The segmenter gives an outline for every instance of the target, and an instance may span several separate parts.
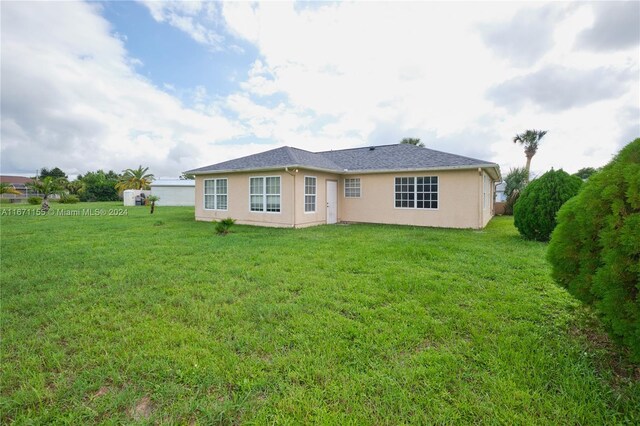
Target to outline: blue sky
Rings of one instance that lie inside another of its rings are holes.
[[[135,67],[139,73],[152,81],[154,85],[176,94],[186,105],[194,107],[192,93],[195,87],[202,86],[210,93],[220,96],[227,96],[238,90],[238,78],[247,74],[258,53],[254,46],[236,39],[233,43],[242,48],[242,53],[235,50],[214,50],[210,46],[194,41],[186,32],[167,24],[157,22],[143,4],[134,2],[102,2],[103,10],[101,15],[111,23],[114,34],[120,35],[129,54],[143,63]]]
[[[450,2],[307,2],[303,3],[143,2],[8,2],[2,2],[1,49],[2,84],[1,173],[32,174],[37,168],[58,166],[72,175],[101,168],[119,171],[142,163],[158,176],[177,177],[181,171],[285,145],[313,151],[395,143],[404,137],[418,137],[431,148],[499,163],[504,171],[525,163],[522,148],[510,142],[515,134],[531,128],[549,130],[531,166],[537,175],[552,167],[573,170],[604,165],[625,143],[640,135],[640,2]]]

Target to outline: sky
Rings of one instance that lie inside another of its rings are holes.
[[[640,135],[640,2],[198,2],[0,2],[0,33],[1,93],[0,173],[33,176],[41,167],[60,167],[71,176],[99,169],[119,171],[143,165],[158,177],[177,178],[183,171],[287,145],[311,151],[320,151],[397,143],[404,137],[419,138],[429,148],[498,163],[503,172],[526,163],[523,148],[512,142],[514,136],[528,129],[548,130],[531,165],[534,176],[552,168],[574,172],[583,167],[601,167],[625,145]]]

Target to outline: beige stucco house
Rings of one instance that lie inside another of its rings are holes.
[[[188,171],[196,176],[195,187],[195,220],[211,221],[232,217],[240,224],[282,227],[300,227],[341,222],[361,222],[456,228],[482,229],[493,216],[493,204],[495,183],[501,180],[499,166],[493,163],[406,144],[398,144],[314,153],[287,146],[260,153]]]

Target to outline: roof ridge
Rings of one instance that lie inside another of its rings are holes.
[[[319,154],[334,152],[346,151],[355,150],[365,149],[369,149],[372,147],[376,148],[400,145],[399,142],[398,144],[394,144],[374,145],[363,146],[361,147],[349,148],[334,150],[330,150],[314,152],[314,153]]]

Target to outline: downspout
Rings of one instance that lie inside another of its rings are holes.
[[[478,168],[479,176],[479,182],[478,189],[479,187],[478,198],[478,228],[476,229],[482,229],[483,219],[483,193],[484,189],[483,184],[483,172],[481,168]]]
[[[284,171],[293,177],[293,200],[292,204],[293,212],[293,220],[292,227],[296,229],[296,210],[297,206],[296,199],[296,174],[298,170],[296,168],[295,172],[290,172],[287,166]]]

